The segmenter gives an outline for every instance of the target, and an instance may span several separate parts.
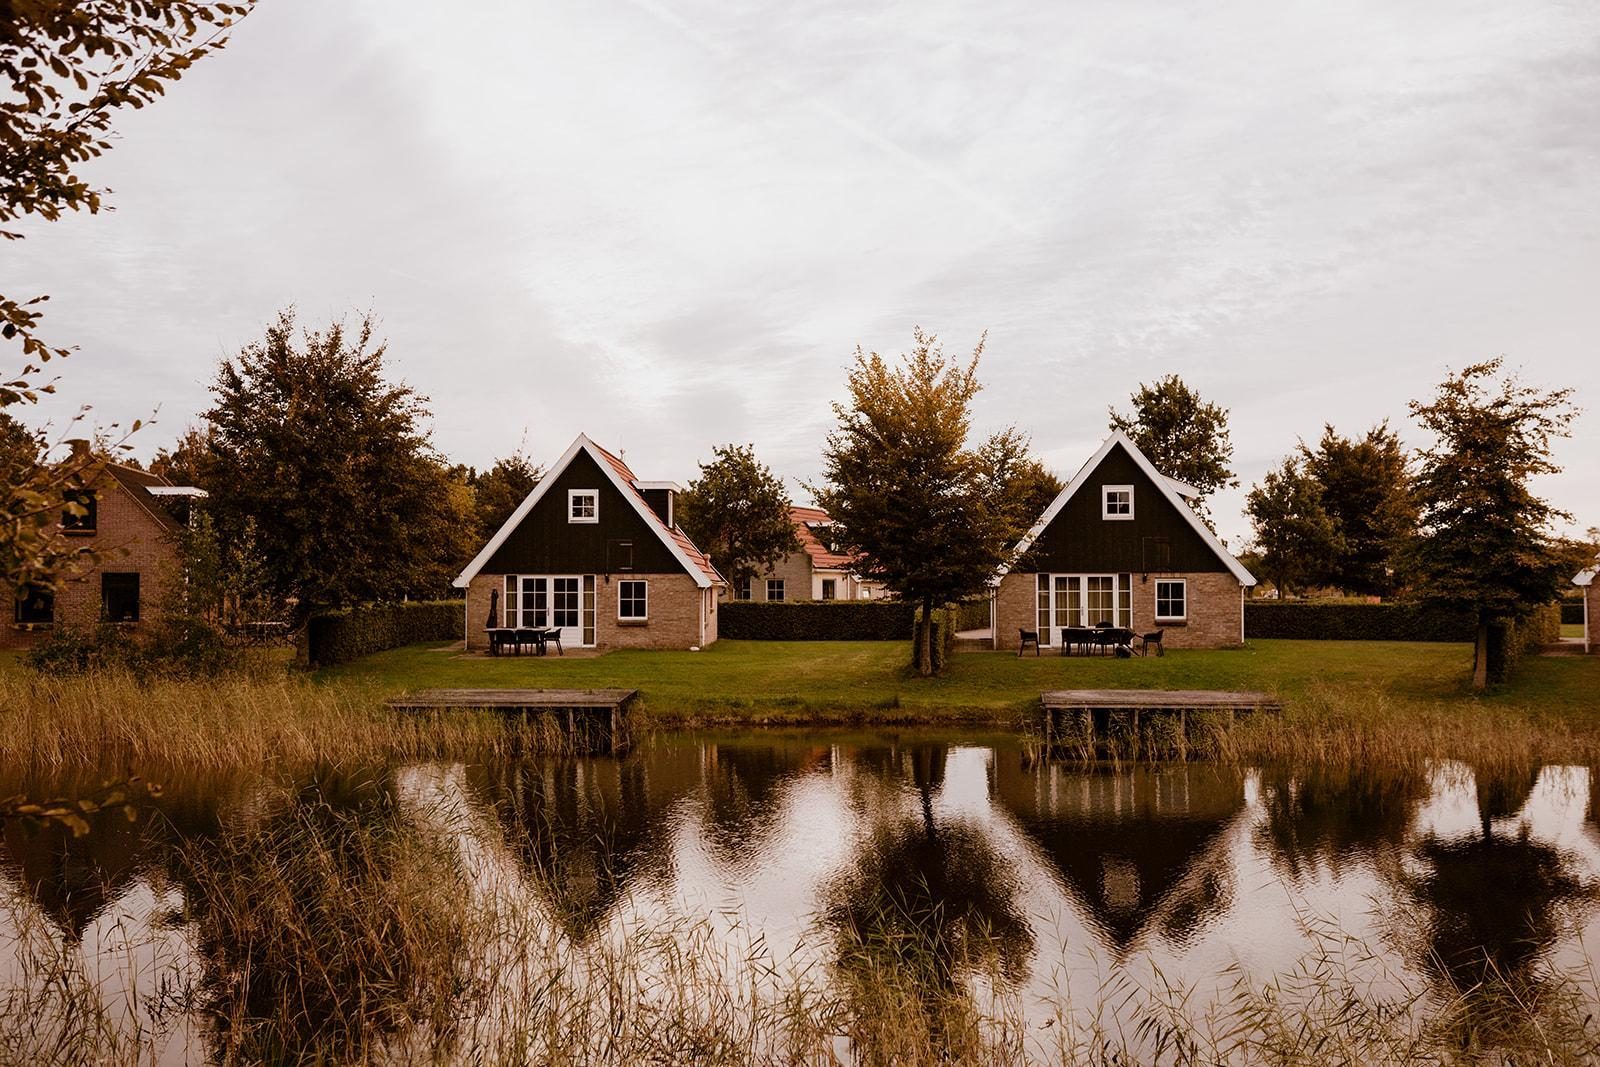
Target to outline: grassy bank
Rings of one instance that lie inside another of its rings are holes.
[[[1282,717],[1261,717],[1204,741],[1197,754],[1230,760],[1357,763],[1442,757],[1600,763],[1600,658],[1530,658],[1512,683],[1481,697],[1469,692],[1470,649],[1448,644],[1260,641],[1241,651],[1173,652],[1164,657],[1127,660],[971,653],[957,656],[946,676],[924,680],[906,671],[902,646],[882,643],[719,643],[707,652],[620,652],[598,657],[463,657],[448,646],[411,646],[313,675],[271,675],[214,682],[136,682],[120,674],[48,680],[15,668],[0,669],[0,759],[38,768],[115,765],[223,769],[310,761],[365,762],[469,755],[549,742],[535,730],[507,729],[501,717],[454,712],[424,716],[388,712],[384,697],[425,687],[628,687],[642,691],[637,716],[641,729],[715,725],[892,725],[983,721],[1023,726],[1043,690],[1066,688],[1180,688],[1261,690],[1283,701]]]

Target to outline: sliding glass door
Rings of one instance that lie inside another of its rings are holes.
[[[579,647],[595,643],[591,609],[585,612],[584,591],[586,587],[592,590],[593,576],[549,576],[511,575],[506,578],[505,625],[523,628],[560,629],[563,646]]]

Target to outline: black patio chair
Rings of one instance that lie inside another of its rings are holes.
[[[546,654],[548,643],[553,641],[558,651],[558,655],[564,656],[561,640],[561,630],[557,628],[549,628],[542,631],[542,639],[540,645],[540,655]]]
[[[1159,629],[1153,632],[1139,635],[1140,644],[1139,651],[1140,655],[1147,655],[1151,647],[1154,646],[1156,655],[1160,657],[1164,656],[1164,647],[1163,643],[1164,631]]]
[[[1035,630],[1019,629],[1019,641],[1018,658],[1022,656],[1029,643],[1035,648],[1036,657],[1040,655],[1039,632]]]
[[[1062,655],[1072,655],[1075,648],[1080,653],[1086,654],[1093,644],[1093,630],[1086,627],[1062,627],[1061,650]]]

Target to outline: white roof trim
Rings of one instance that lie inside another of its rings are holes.
[[[1256,579],[1221,543],[1216,536],[1181,498],[1177,487],[1185,485],[1159,473],[1138,447],[1120,431],[1114,431],[1102,444],[1046,509],[1040,518],[1013,549],[1012,562],[1022,556],[1057,516],[1081,486],[1087,484],[1092,473],[1116,445],[1121,444],[1139,467],[1188,522],[1243,586],[1257,585]],[[995,584],[1011,570],[1010,562],[1001,567],[994,578]]]
[[[1591,585],[1596,577],[1600,574],[1600,568],[1591,568],[1581,572],[1572,579],[1572,584],[1581,587],[1587,587]]]
[[[580,451],[588,454],[611,482],[681,564],[699,588],[710,588],[713,584],[702,568],[685,553],[655,513],[649,509],[637,492],[623,480],[613,466],[586,435],[580,434],[552,468],[545,475],[501,527],[453,582],[455,588],[466,588],[542,498]]]
[[[633,484],[638,490],[669,490],[681,493],[685,491],[680,483],[671,480],[657,481],[648,481],[636,479]]]
[[[1191,484],[1171,477],[1164,477],[1165,483],[1180,496],[1186,499],[1198,499],[1203,496],[1200,490]]]
[[[145,490],[155,497],[187,497],[201,499],[209,498],[208,492],[197,487],[189,486],[147,486]]]

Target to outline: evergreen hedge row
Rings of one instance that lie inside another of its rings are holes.
[[[465,601],[419,601],[370,605],[328,613],[312,618],[307,625],[304,638],[305,658],[311,666],[327,666],[351,661],[374,653],[415,643],[457,639],[463,636]]]
[[[908,603],[889,601],[809,601],[805,602],[725,602],[719,606],[718,633],[720,638],[740,640],[871,640],[906,641],[913,635],[914,606]]]
[[[1246,638],[1282,639],[1469,642],[1475,640],[1475,627],[1472,619],[1459,614],[1402,603],[1384,604],[1246,601],[1244,618]]]

